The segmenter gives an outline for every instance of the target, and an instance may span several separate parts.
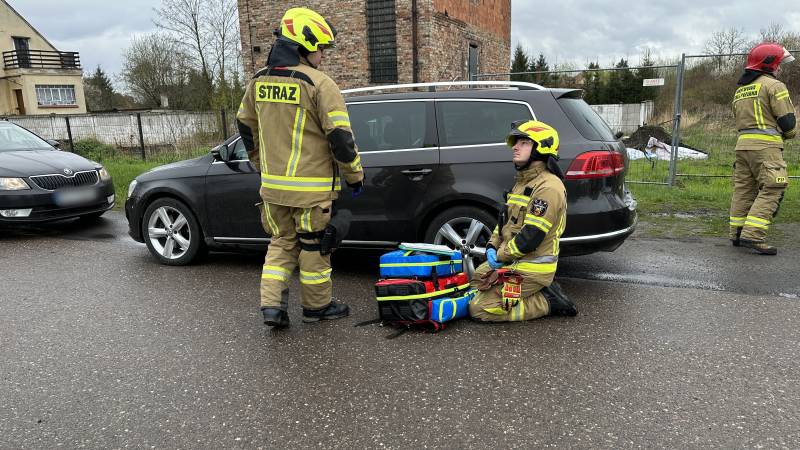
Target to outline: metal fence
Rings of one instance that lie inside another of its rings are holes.
[[[625,136],[624,140],[629,148],[628,152],[631,161],[626,179],[628,183],[669,185],[672,178],[670,170],[673,158],[673,138],[677,121],[675,116],[679,65],[656,65],[644,67],[604,68],[575,70],[537,71],[510,73],[480,74],[475,78],[485,80],[501,80],[513,76],[522,76],[533,82],[556,88],[572,88],[584,90],[584,98],[605,121],[614,132],[622,132]],[[646,72],[649,79],[660,80],[661,84],[642,88],[642,93],[647,99],[639,103],[617,104],[598,103],[593,100],[591,92],[598,89],[597,85],[624,74],[642,74]]]
[[[704,154],[705,158],[689,161],[677,159],[675,173],[676,182],[680,183],[686,180],[703,179],[703,183],[717,183],[722,189],[730,177],[735,156],[735,148],[737,135],[730,103],[747,54],[725,54],[723,55],[685,55],[682,59],[681,121],[680,136],[683,144]],[[786,161],[790,178],[800,179],[800,161],[799,146],[795,140],[787,140],[783,154]],[[779,77],[786,80],[794,104],[797,105],[800,98],[798,87],[790,84],[800,84],[800,68],[787,66]],[[727,179],[722,182],[716,181],[717,178]],[[800,53],[794,52],[799,58]]]
[[[235,116],[229,112],[223,110],[214,112],[155,111],[36,116],[13,116],[5,118],[30,130],[44,138],[60,141],[63,149],[73,151],[81,148],[81,144],[91,140],[114,147],[119,154],[144,159],[165,156],[171,157],[192,156],[219,144],[234,132],[232,121]]]
[[[747,54],[684,55],[677,64],[626,68],[606,68],[556,71],[483,74],[477,75],[476,79],[507,79],[511,76],[526,76],[549,87],[579,88],[587,92],[591,89],[592,77],[606,78],[619,71],[636,72],[646,70],[654,82],[652,86],[642,88],[654,90],[652,106],[636,129],[632,130],[628,126],[634,113],[628,110],[626,118],[618,119],[605,113],[606,105],[593,105],[590,97],[585,98],[614,131],[622,131],[626,136],[622,139],[627,145],[631,163],[626,181],[633,184],[658,184],[670,186],[692,183],[714,184],[720,190],[729,191],[737,132],[736,132],[730,103]],[[789,140],[784,155],[788,165],[790,178],[800,178],[800,154],[796,149],[799,145]],[[795,72],[780,77],[791,79],[798,86],[788,85],[796,106],[800,90],[800,64],[798,67],[783,69]],[[792,51],[797,57],[800,52]]]

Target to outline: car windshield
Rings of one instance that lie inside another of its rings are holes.
[[[53,150],[53,148],[49,143],[30,132],[22,128],[9,123],[0,123],[0,152],[34,150]]]

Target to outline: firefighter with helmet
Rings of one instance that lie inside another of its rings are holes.
[[[748,55],[744,74],[739,79],[732,105],[738,132],[733,177],[733,193],[730,212],[730,238],[734,246],[748,247],[761,254],[777,255],[777,248],[766,243],[767,232],[776,214],[788,184],[787,167],[782,155],[785,140],[794,138],[796,134],[796,123],[795,110],[785,84],[776,79],[781,65],[793,61],[794,57],[781,45],[773,43],[762,43],[753,48]]]
[[[478,292],[468,307],[472,319],[487,322],[523,321],[549,315],[573,316],[577,314],[575,306],[565,295],[554,279],[559,255],[559,240],[566,226],[566,191],[562,181],[564,176],[556,162],[558,158],[559,138],[557,131],[547,124],[537,121],[514,122],[506,144],[513,149],[513,161],[517,172],[514,187],[505,196],[505,201],[486,251],[487,261],[477,268],[471,284]],[[517,297],[510,299],[505,293],[511,282],[503,282],[507,273],[516,277]]]
[[[256,73],[248,85],[237,116],[239,130],[251,161],[261,172],[260,194],[262,201],[259,205],[263,227],[272,237],[263,266],[260,289],[261,309],[265,325],[284,328],[290,324],[287,311],[289,294],[288,281],[298,264],[303,322],[336,319],[349,315],[349,306],[331,299],[332,288],[330,253],[344,237],[348,224],[346,210],[336,214],[334,206],[343,177],[355,197],[363,190],[363,172],[343,97],[335,81],[318,69],[325,50],[334,46],[336,31],[321,15],[307,8],[293,8],[286,11],[276,32],[277,38],[269,54],[266,67]]]

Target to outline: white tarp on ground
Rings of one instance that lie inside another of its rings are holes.
[[[644,151],[633,148],[627,148],[629,159],[634,160],[645,158],[649,160],[655,159],[668,161],[671,157],[671,146],[656,139],[657,138],[651,137]],[[708,155],[702,152],[684,147],[678,147],[678,159],[707,159]]]

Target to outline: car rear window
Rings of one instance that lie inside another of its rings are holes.
[[[558,103],[582,136],[588,140],[597,141],[614,141],[613,132],[606,123],[584,100],[575,98],[560,98]]]
[[[532,119],[531,112],[526,104],[501,102],[479,101],[455,101],[439,100],[437,106],[440,146],[455,146],[489,144],[503,143],[514,121]]]
[[[360,151],[379,151],[423,148],[425,144],[426,126],[426,106],[424,102],[381,102],[377,103],[348,103],[348,111],[354,136]]]

